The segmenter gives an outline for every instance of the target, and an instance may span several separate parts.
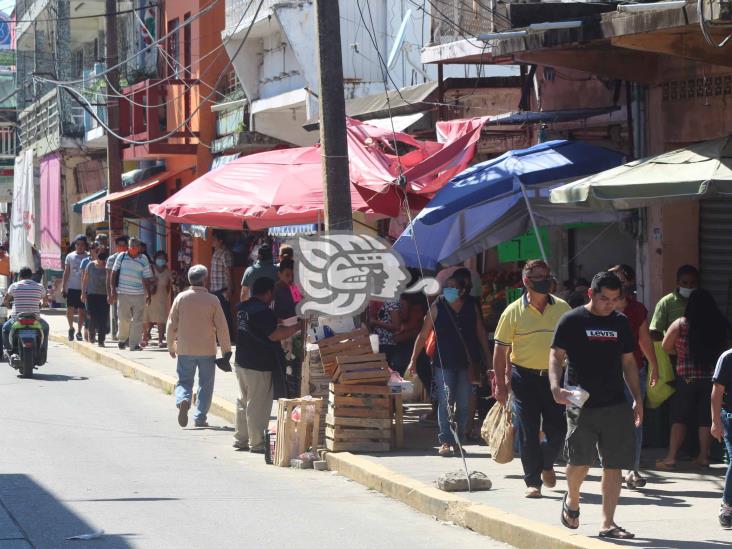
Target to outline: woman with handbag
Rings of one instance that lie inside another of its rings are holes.
[[[424,347],[429,332],[434,328],[436,340],[436,351],[433,359],[434,379],[438,397],[439,455],[449,457],[464,439],[468,420],[470,395],[473,389],[471,378],[480,377],[480,372],[484,367],[482,363],[482,356],[488,356],[487,339],[479,312],[474,302],[468,299],[468,287],[463,278],[451,277],[446,281],[442,296],[434,302],[425,318],[424,324],[415,343],[408,371],[415,373],[418,358]],[[454,405],[454,413],[449,412]],[[455,440],[455,432],[459,440]]]

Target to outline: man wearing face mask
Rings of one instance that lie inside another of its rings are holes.
[[[549,294],[552,283],[549,266],[542,260],[533,260],[526,263],[521,274],[526,291],[522,297],[509,305],[501,315],[495,335],[495,349],[493,359],[493,366],[495,374],[495,397],[498,402],[506,403],[510,386],[513,391],[515,400],[515,409],[520,427],[521,454],[527,498],[540,498],[542,485],[552,488],[557,484],[554,463],[563,445],[566,429],[563,407],[555,402],[551,393],[548,375],[550,347],[554,331],[562,315],[570,310],[568,303]],[[540,424],[546,436],[546,442],[539,442]],[[511,366],[506,368],[508,356]]]
[[[657,304],[650,325],[650,331],[652,338],[656,341],[662,341],[664,335],[672,323],[683,316],[688,303],[688,299],[693,291],[699,287],[699,271],[694,267],[690,265],[682,265],[677,272],[677,287],[673,292],[663,297]]]
[[[146,303],[150,303],[153,274],[151,266],[146,256],[140,253],[140,243],[138,239],[131,238],[128,252],[118,254],[113,269],[111,295],[112,299],[118,303],[119,328],[118,343],[119,348],[123,349],[129,344],[131,350],[136,351],[141,350],[140,344],[142,336],[144,311]]]
[[[112,291],[112,275],[114,265],[119,254],[127,252],[129,242],[129,238],[126,234],[115,237],[115,251],[108,256],[106,263],[106,286],[108,299],[108,303],[111,307],[111,334],[113,339],[117,339],[118,325],[118,313],[115,300]]]

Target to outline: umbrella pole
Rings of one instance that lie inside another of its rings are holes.
[[[546,254],[541,236],[535,219],[533,210],[530,203],[529,197],[524,184],[519,181],[519,183],[527,208],[529,215],[531,223],[533,227],[540,251],[542,258],[547,264],[548,262],[547,254]]]

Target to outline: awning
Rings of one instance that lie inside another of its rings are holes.
[[[85,224],[91,224],[103,222],[106,218],[106,203],[122,200],[149,190],[155,187],[161,183],[176,176],[185,171],[192,169],[192,166],[182,170],[176,171],[166,171],[159,173],[148,179],[137,184],[128,187],[120,191],[109,194],[82,206],[82,222]]]
[[[389,116],[398,116],[423,111],[430,107],[422,103],[437,91],[438,84],[435,80],[422,84],[389,91],[387,96],[384,92],[347,100],[345,105],[347,117],[368,121],[375,119],[385,118]],[[319,128],[319,119],[308,119],[302,127],[310,132]]]
[[[488,124],[501,125],[519,125],[529,123],[549,123],[564,122],[584,119],[607,114],[620,110],[619,106],[574,109],[570,109],[551,111],[526,111],[510,112],[488,117]]]
[[[393,129],[398,132],[405,131],[425,118],[429,114],[426,112],[419,112],[421,113],[416,113],[399,116],[395,116],[392,118],[386,118],[372,119],[368,120],[368,124],[384,129],[389,130]]]
[[[85,205],[107,195],[107,189],[102,189],[102,190],[87,196],[84,198],[73,204],[73,212],[80,214],[82,213],[82,207]]]
[[[609,205],[619,208],[634,208],[664,199],[697,198],[707,195],[732,195],[732,134],[723,138],[706,141],[683,148],[638,160],[556,188],[551,193],[551,202],[556,203],[575,203],[586,202]]]
[[[290,225],[268,228],[268,235],[274,237],[285,238],[300,235],[312,235],[317,234],[318,228],[318,224],[303,224],[299,225]]]

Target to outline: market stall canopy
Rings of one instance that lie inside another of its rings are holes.
[[[322,179],[322,162],[319,146],[270,151],[241,157],[203,175],[158,205],[149,205],[150,212],[170,222],[206,225],[219,228],[240,229],[245,221],[252,230],[289,224],[316,223],[323,220],[324,198]],[[351,183],[351,198],[353,211],[393,216],[399,214],[400,198],[397,191],[382,194],[360,189]]]
[[[323,219],[324,204],[321,151],[318,146],[264,152],[239,158],[202,176],[159,205],[150,205],[150,212],[170,222],[199,224],[224,228],[240,228],[244,222],[253,229],[290,224],[313,223]],[[418,140],[404,133],[391,131],[348,119],[346,124],[348,144],[352,210],[389,217],[397,217],[403,207],[405,195],[412,210],[422,209],[434,192],[465,167],[473,156],[483,119],[450,121],[444,125],[445,143]]]
[[[638,160],[556,188],[551,192],[551,201],[558,204],[587,202],[594,203],[608,203],[617,208],[639,207],[653,200],[689,197],[700,197],[706,195],[732,195],[732,135],[723,138],[703,142],[669,152]]]
[[[552,141],[522,150],[510,151],[498,158],[472,167],[450,181],[415,218],[395,243],[394,247],[404,258],[406,265],[433,269],[439,264],[448,265],[463,261],[489,248],[523,233],[531,227],[529,204],[537,226],[590,222],[594,223],[617,221],[621,216],[612,210],[598,211],[585,206],[581,207],[572,206],[560,207],[549,203],[549,191],[560,184],[557,180],[583,176],[596,170],[598,166],[617,166],[622,160],[622,154],[584,143],[564,141]]]
[[[455,177],[439,191],[418,218],[424,224],[434,224],[462,210],[480,203],[508,196],[520,197],[521,185],[527,187],[552,181],[572,179],[618,166],[623,160],[622,154],[582,142],[558,140],[538,144],[529,148],[509,151],[494,159],[474,165]]]
[[[439,264],[452,265],[462,262],[488,249],[525,233],[533,227],[524,197],[518,192],[462,210],[435,224],[427,225],[417,216],[395,243],[393,248],[401,254],[407,266],[435,270]],[[584,205],[556,205],[549,202],[550,184],[544,186],[536,185],[527,192],[537,226],[556,226],[578,223],[608,223],[624,219],[623,213],[610,210],[596,210]]]

